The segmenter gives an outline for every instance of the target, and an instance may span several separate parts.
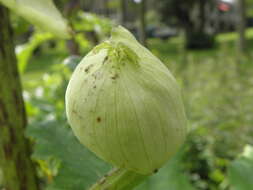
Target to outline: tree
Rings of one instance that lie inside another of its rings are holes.
[[[21,83],[17,67],[17,63],[14,50],[12,31],[9,18],[8,10],[0,5],[0,81],[0,161],[4,176],[4,186],[6,190],[38,190],[39,188],[35,168],[31,160],[31,149],[28,141],[24,135],[25,128],[27,121],[23,98],[22,97],[22,90]]]
[[[185,43],[186,48],[211,48],[214,44],[214,31],[210,30],[212,27],[212,21],[209,17],[215,7],[215,1],[207,0],[161,0],[159,8],[163,22],[167,23],[169,25],[174,27],[178,27],[184,30],[186,39],[186,45]]]
[[[145,20],[146,12],[146,0],[142,0],[140,4],[140,14],[139,12],[140,16],[139,15],[140,19],[140,25],[139,29],[140,37],[140,41],[145,47],[146,45],[146,18]]]
[[[126,0],[121,0],[120,3],[120,21],[123,26],[125,26],[127,19],[127,5]]]
[[[246,47],[246,40],[245,36],[246,24],[246,11],[245,0],[238,0],[237,5],[238,18],[237,23],[237,29],[239,37],[238,42],[238,50],[241,54],[242,53],[245,51]]]

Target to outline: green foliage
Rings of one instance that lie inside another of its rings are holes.
[[[52,70],[56,73],[43,78],[40,82],[41,86],[37,88],[34,92],[29,94],[29,98],[28,111],[30,115],[35,115],[32,113],[36,113],[37,117],[32,117],[32,121],[27,131],[28,136],[36,140],[35,150],[33,156],[33,157],[39,164],[41,169],[40,172],[46,181],[47,187],[48,190],[70,190],[68,189],[78,190],[81,188],[86,189],[102,176],[105,172],[109,170],[110,166],[99,160],[95,156],[79,143],[68,126],[67,123],[64,110],[64,94],[68,79],[65,77],[69,77],[71,73],[69,69],[73,67],[80,59],[77,57],[69,57],[60,65]]]
[[[112,22],[108,19],[101,17],[91,13],[86,13],[82,11],[79,11],[72,20],[71,18],[73,27],[77,31],[77,35],[75,37],[81,46],[82,47],[88,46],[87,45],[87,41],[88,39],[90,42],[94,42],[90,45],[96,45],[97,42],[104,40],[106,36],[107,37],[111,30],[112,26]]]
[[[73,190],[86,189],[94,183],[105,174],[105,172],[109,170],[110,167],[102,161],[97,158],[77,141],[72,132],[66,125],[66,121],[60,122],[54,120],[52,121],[48,120],[40,123],[33,123],[29,128],[27,132],[28,135],[36,139],[35,151],[32,157],[37,160],[44,160],[49,166],[50,160],[55,159],[59,162],[58,168],[57,175],[52,182],[48,186],[46,189],[51,190]],[[49,179],[54,176],[47,176]],[[53,172],[48,172],[49,175]]]
[[[218,35],[216,39],[218,43],[216,49],[205,51],[190,51],[186,52],[182,49],[183,40],[179,37],[162,42],[156,39],[149,42],[150,47],[155,54],[162,59],[173,72],[182,87],[189,124],[189,134],[185,145],[177,155],[155,174],[147,179],[144,183],[137,187],[136,190],[193,190],[197,189],[204,190],[246,190],[253,189],[252,177],[253,173],[253,155],[252,150],[253,138],[253,130],[252,126],[253,120],[252,111],[253,84],[252,45],[247,57],[239,58],[235,53],[235,41],[238,36],[234,33]],[[54,39],[52,34],[35,32],[26,44],[17,47],[17,53],[19,65],[25,88],[24,94],[30,124],[26,134],[34,143],[34,151],[33,158],[37,163],[42,186],[47,190],[74,190],[87,189],[98,179],[110,170],[111,166],[103,162],[79,143],[68,126],[65,114],[64,96],[69,78],[81,58],[75,56],[69,57],[60,64],[67,51],[63,41],[53,41],[54,47],[42,48],[35,55],[35,51],[44,43]],[[93,44],[103,39],[109,32],[113,23],[109,20],[96,15],[80,11],[72,19],[73,28],[78,32],[75,37],[79,44],[83,56]],[[53,7],[54,14],[44,15],[43,1],[35,1],[23,0],[18,2],[27,2],[22,5],[34,11],[32,16],[31,12],[20,12],[21,7],[12,7],[18,1],[10,0],[0,0],[17,13],[38,26],[64,37],[68,36],[65,22],[57,10]],[[182,25],[186,22],[190,23],[190,14],[192,9],[183,10],[184,3],[190,8],[197,0],[191,0],[180,3],[173,1],[165,1],[161,6],[169,6],[170,11],[166,8],[163,16],[164,20],[168,21],[172,24]],[[28,29],[29,25],[15,15],[12,19],[16,34],[20,35]],[[253,29],[249,29],[245,35],[251,43],[253,36]],[[108,6],[119,7],[119,1],[110,1]],[[40,20],[46,15],[50,23],[35,19],[36,14]],[[154,23],[158,22],[155,15],[147,15]],[[64,29],[60,31],[61,27],[53,21],[57,20]],[[1,186],[2,174],[0,169],[0,190]],[[248,10],[248,15],[252,15],[252,11]],[[244,153],[240,153],[244,147]],[[251,5],[251,0],[247,1]]]
[[[44,42],[49,40],[53,38],[53,37],[50,33],[46,33],[34,32],[36,33],[32,35],[28,42],[22,45],[17,46],[16,49],[16,53],[18,61],[19,70],[22,74],[24,72],[26,68],[30,58],[31,58],[34,52],[34,50]]]
[[[245,145],[244,152],[239,157],[231,163],[228,169],[228,175],[229,181],[232,187],[232,190],[246,190],[253,189],[253,182],[252,178],[253,170],[253,147],[249,145],[247,145],[246,147]]]
[[[252,138],[253,134],[252,126],[253,120],[252,114],[253,110],[252,103],[253,91],[252,87],[253,75],[251,60],[252,55],[238,60],[234,52],[234,38],[229,38],[235,34],[223,35],[218,36],[219,46],[213,51],[189,51],[182,56],[182,44],[180,39],[173,39],[168,43],[157,40],[150,41],[150,46],[153,52],[164,61],[173,72],[182,87],[189,123],[189,134],[185,146],[179,154],[165,166],[136,189],[140,190],[145,189],[159,190],[170,189],[176,190],[180,189],[221,190],[229,189],[229,185],[236,190],[243,190],[244,184],[252,185],[250,179],[252,168],[250,156],[236,158],[246,144],[253,144]],[[55,58],[53,63],[46,64],[44,58],[52,55],[58,58],[59,54],[51,54],[52,49],[43,49],[45,57],[35,55],[32,64],[35,68],[24,74],[24,78],[34,72],[40,71],[43,64],[49,65],[43,69],[43,75],[30,76],[31,80],[25,80],[24,84],[28,92],[25,93],[27,108],[31,122],[27,133],[35,142],[35,150],[34,159],[38,162],[40,173],[45,185],[48,189],[84,189],[96,181],[99,176],[104,175],[110,168],[79,144],[68,127],[64,110],[64,97],[66,86],[73,69],[80,58],[76,57],[70,57],[61,64],[59,59]],[[94,165],[94,168],[89,167],[85,164]],[[93,169],[99,174],[93,174]],[[64,53],[64,49],[60,50],[56,50]]]
[[[252,71],[241,67],[234,61],[235,59],[222,53],[215,59],[206,57],[199,60],[195,58],[188,64],[187,68],[184,72],[184,90],[188,115],[192,131],[189,144],[189,157],[186,158],[186,163],[188,163],[188,170],[194,175],[198,176],[197,180],[193,179],[195,185],[202,189],[211,188],[213,189],[222,188],[221,185],[225,178],[226,174],[226,168],[228,164],[241,150],[246,143],[252,143],[252,138],[253,132],[251,127],[252,119],[251,113],[252,113],[251,99],[253,92],[250,87],[251,85],[249,81],[252,80]]]
[[[235,34],[223,34],[218,36],[219,46],[214,50],[191,51],[183,52],[180,48],[181,42],[172,40],[167,43],[162,43],[157,40],[152,41],[153,49],[154,53],[163,60],[174,73],[178,80],[181,84],[184,96],[187,113],[189,121],[190,134],[188,136],[186,151],[188,152],[184,159],[183,164],[190,176],[191,182],[199,189],[224,189],[228,188],[227,175],[227,168],[229,164],[241,151],[245,144],[253,144],[252,140],[253,132],[252,127],[253,119],[252,115],[253,109],[252,104],[253,90],[251,89],[253,72],[251,63],[252,57],[252,53],[247,57],[242,58],[239,60],[235,53],[234,40],[229,37]],[[250,37],[251,29],[247,31],[249,39]]]
[[[12,11],[26,19],[26,20],[39,27],[46,31],[48,31],[54,34],[58,37],[64,38],[68,38],[70,36],[68,27],[65,21],[62,17],[60,13],[56,8],[52,0],[38,0],[34,1],[28,0],[18,0],[20,1],[12,0],[0,0],[1,3],[12,10]]]
[[[195,190],[195,188],[190,184],[189,175],[188,177],[185,171],[185,168],[183,168],[183,158],[185,153],[185,149],[181,149],[176,156],[171,159],[163,168],[161,168],[159,172],[150,177],[142,184],[138,187],[137,186],[136,190],[162,190],[166,189],[177,190]]]
[[[77,18],[73,20],[73,22],[75,30],[80,31],[95,31],[101,35],[101,36],[105,37],[105,35],[108,35],[111,30],[112,24],[113,23],[109,20],[105,18],[97,16],[97,15],[90,13],[86,13],[82,11],[79,11],[77,15]]]
[[[44,45],[48,45],[50,43],[54,44],[54,51],[52,51],[53,55],[52,56],[56,55],[57,50],[64,55],[66,50],[64,50],[65,46],[61,40],[55,40],[55,36],[50,33],[43,33],[39,30],[35,30],[28,40],[28,41],[20,45],[16,46],[16,53],[18,61],[19,71],[23,74],[27,68],[33,68],[33,66],[28,66],[28,62],[35,62],[31,59],[34,57],[35,51]],[[109,33],[112,24],[109,20],[105,19],[99,17],[94,14],[85,13],[80,11],[77,17],[73,23],[73,27],[78,31],[86,32],[90,32],[95,31],[99,36],[101,40]],[[81,51],[84,53],[87,52],[87,49],[90,48],[91,44],[89,40],[93,40],[87,38],[82,33],[78,33],[75,37],[81,47]],[[14,15],[13,17],[14,21],[14,26],[15,30],[18,34],[22,31],[19,25],[24,23]],[[48,51],[47,53],[48,56],[42,56],[43,60],[43,67],[48,64],[52,61]],[[58,58],[62,58],[61,54]]]
[[[28,30],[29,32],[30,23],[28,22],[24,19],[15,14],[10,14],[11,24],[14,30],[15,34],[16,37],[20,39],[22,39],[22,35],[24,35]],[[18,43],[20,42],[15,42]]]

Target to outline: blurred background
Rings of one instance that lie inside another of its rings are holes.
[[[150,49],[171,71],[181,86],[188,119],[189,134],[185,144],[177,155],[163,168],[155,175],[151,177],[136,189],[141,190],[249,190],[253,189],[253,57],[253,0],[54,0],[55,4],[77,34],[69,40],[58,39],[50,34],[41,31],[14,13],[10,13],[12,27],[14,32],[15,50],[23,87],[23,94],[29,122],[26,133],[33,143],[33,160],[35,161],[41,187],[48,190],[75,190],[86,189],[109,170],[110,166],[97,158],[80,144],[73,135],[66,121],[64,99],[65,92],[68,81],[75,67],[82,57],[96,45],[109,37],[112,26],[120,24],[129,29],[141,43]],[[2,175],[0,169],[0,190],[1,188]]]

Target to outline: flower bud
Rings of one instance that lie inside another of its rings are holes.
[[[158,169],[176,152],[185,139],[186,133],[186,118],[179,88],[174,78],[164,64],[149,51],[144,47],[138,43],[131,33],[122,27],[116,27],[112,32],[111,38],[103,43],[97,46],[89,53],[82,60],[75,70],[69,82],[66,94],[66,108],[68,120],[75,134],[82,144],[86,146],[99,157],[110,163],[119,167],[129,169],[141,174],[149,174]]]

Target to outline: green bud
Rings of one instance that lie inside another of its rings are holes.
[[[186,133],[186,118],[179,88],[174,78],[164,64],[149,51],[144,47],[138,43],[131,33],[122,27],[118,27],[112,30],[112,37],[107,41],[97,46],[88,54],[83,59],[77,67],[74,72],[69,83],[66,94],[66,108],[68,120],[75,134],[82,144],[86,146],[99,157],[114,165],[131,170],[141,174],[149,174],[163,166],[178,149],[185,139]]]

